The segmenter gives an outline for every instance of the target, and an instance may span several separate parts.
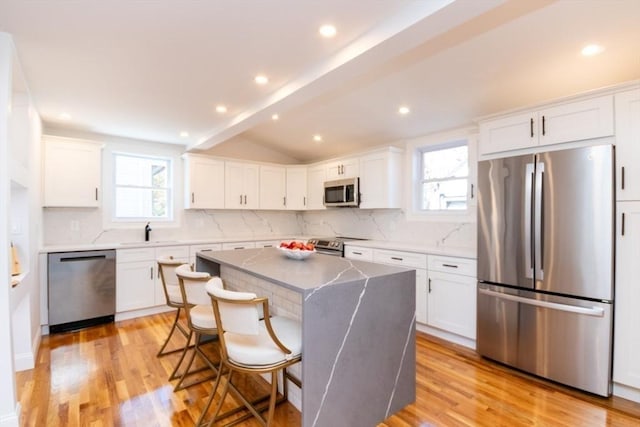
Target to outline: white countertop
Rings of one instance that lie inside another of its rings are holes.
[[[476,248],[448,246],[438,246],[426,243],[421,244],[391,241],[373,240],[359,240],[357,241],[345,241],[345,246],[352,246],[377,249],[381,249],[403,251],[437,255],[446,255],[450,256],[475,259],[476,257]]]
[[[232,238],[187,239],[181,240],[161,240],[145,242],[100,243],[90,244],[77,244],[49,245],[45,246],[40,249],[40,253],[68,252],[73,251],[82,251],[116,249],[130,249],[148,247],[162,247],[171,246],[194,245],[219,243],[267,241],[272,240],[276,241],[285,240],[306,240],[311,237],[292,236],[288,235],[286,236],[243,236]]]

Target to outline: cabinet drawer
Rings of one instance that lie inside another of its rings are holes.
[[[218,243],[211,243],[213,244],[192,245],[190,246],[189,251],[191,257],[195,257],[198,252],[202,251],[206,252],[217,251],[222,250],[222,244]]]
[[[258,241],[254,242],[256,248],[261,248],[278,247],[280,243],[280,241],[276,240],[269,240],[267,241]]]
[[[251,248],[255,248],[255,244],[252,240],[251,242],[233,242],[223,243],[222,246],[222,250],[246,249]]]
[[[373,261],[375,262],[387,264],[398,265],[406,267],[425,269],[427,266],[427,255],[409,252],[381,250],[376,249],[373,253]]]
[[[430,255],[428,257],[428,271],[436,271],[463,275],[467,276],[476,277],[476,260],[471,259],[450,257]]]
[[[373,249],[369,248],[356,247],[346,246],[344,252],[344,257],[351,259],[357,259],[365,261],[373,261]]]
[[[155,248],[136,248],[134,249],[118,249],[117,252],[117,258],[116,256],[117,263],[127,262],[150,261],[155,261]]]
[[[189,246],[168,246],[166,247],[159,247],[155,248],[155,254],[156,258],[172,256],[176,259],[189,259]]]

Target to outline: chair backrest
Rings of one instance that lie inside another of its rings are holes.
[[[263,305],[264,298],[258,299],[254,293],[233,291],[207,286],[207,291],[210,295],[219,330],[236,334],[249,335],[258,335],[260,329],[259,322],[259,314],[258,305]]]
[[[176,268],[185,263],[179,260],[174,259],[173,256],[159,257],[157,261],[161,279],[163,286],[172,286],[170,285],[178,286],[178,279],[175,273]]]
[[[178,279],[183,300],[186,304],[193,305],[207,305],[211,304],[210,299],[205,288],[205,285],[211,278],[210,274],[205,272],[192,272],[189,264],[183,264],[176,268],[175,273]]]

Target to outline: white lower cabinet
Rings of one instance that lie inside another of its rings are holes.
[[[476,340],[476,261],[469,259],[430,255],[428,263],[429,276],[428,281],[428,294],[427,325],[440,329],[471,339]]]
[[[222,250],[222,243],[210,243],[212,244],[191,245],[189,248],[189,263],[195,267],[196,256],[198,252],[209,252]]]
[[[279,246],[280,242],[279,240],[266,240],[264,241],[258,241],[254,242],[255,248],[266,248],[277,247]]]
[[[116,313],[147,308],[165,304],[165,298],[157,265],[157,258],[170,255],[187,263],[189,259],[189,246],[170,246],[169,247],[118,249],[116,259]]]
[[[633,202],[617,202],[616,260],[615,283],[615,311],[613,380],[617,383],[637,389],[640,397],[640,284],[639,280],[640,274],[640,213],[640,201]]]

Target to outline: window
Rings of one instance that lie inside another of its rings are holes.
[[[173,219],[173,214],[171,160],[166,158],[158,158],[147,156],[114,153],[115,192],[114,197],[114,219],[127,221],[164,220],[169,221]]]
[[[468,153],[468,147],[465,140],[452,143],[424,147],[420,148],[420,178],[418,192],[418,209],[429,212],[434,211],[467,210],[467,186],[469,174]]]

